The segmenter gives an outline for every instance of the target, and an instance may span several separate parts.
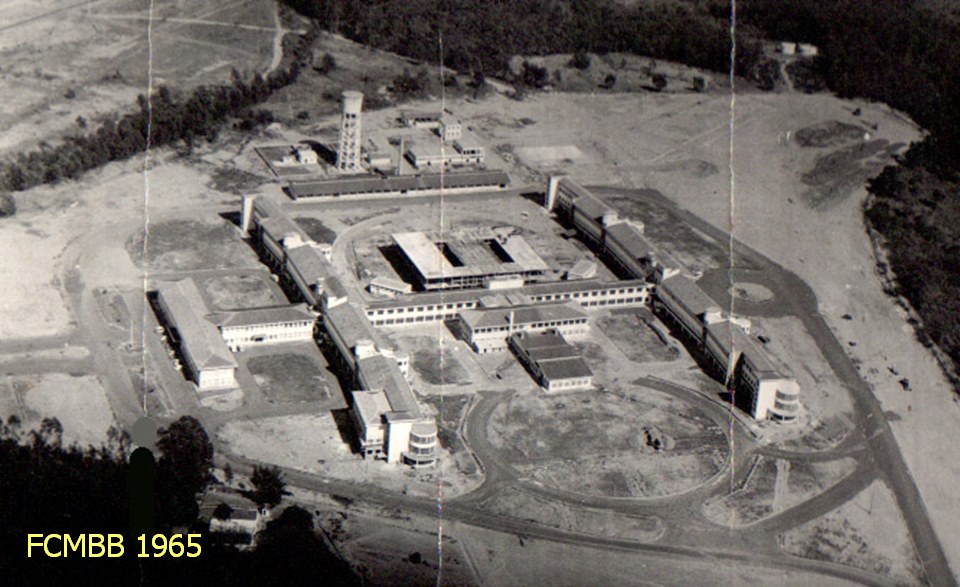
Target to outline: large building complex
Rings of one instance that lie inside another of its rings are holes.
[[[509,287],[540,279],[550,268],[521,236],[492,230],[472,230],[453,233],[442,237],[418,232],[392,234],[392,237],[416,277],[417,284],[421,290]]]

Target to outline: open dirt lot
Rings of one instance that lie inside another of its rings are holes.
[[[586,548],[577,544],[556,543],[457,525],[448,530],[460,540],[460,547],[468,551],[483,584],[510,587],[518,586],[541,587],[596,585],[635,585],[646,587],[678,584],[678,572],[682,567],[683,583],[691,585],[710,585],[719,587],[767,584],[800,587],[819,585],[843,586],[854,584],[838,579],[801,571],[781,571],[751,565],[747,563],[721,564],[713,557],[676,559],[658,554],[644,554]]]
[[[454,458],[446,451],[441,451],[439,469],[424,469],[416,471],[381,461],[365,460],[350,449],[353,433],[346,410],[337,410],[337,416],[331,413],[266,418],[228,423],[221,430],[218,436],[228,450],[251,459],[352,481],[361,480],[384,488],[391,491],[431,497],[436,495],[438,480],[441,476],[445,495],[451,497],[474,488],[482,481],[477,475],[468,476],[459,472]]]
[[[624,514],[614,512],[610,510],[601,510],[579,507],[542,498],[516,488],[511,487],[495,495],[484,504],[484,509],[509,517],[525,520],[531,520],[543,525],[569,531],[642,542],[651,542],[659,538],[663,530],[659,520],[655,517]]]
[[[131,257],[138,265],[145,265],[154,271],[175,271],[248,267],[257,267],[259,263],[253,250],[240,241],[234,226],[226,220],[216,223],[187,220],[172,220],[151,224],[146,237],[142,234],[137,234],[130,240],[128,247]],[[147,245],[144,252],[144,240]]]
[[[854,470],[855,462],[849,458],[826,462],[804,463],[759,456],[753,461],[753,469],[742,486],[727,494],[713,499],[705,503],[703,509],[705,515],[716,523],[733,527],[748,525],[803,502],[826,490]]]
[[[547,397],[539,393],[519,392],[496,407],[487,426],[490,439],[507,461],[526,474],[548,485],[589,494],[622,497],[651,497],[678,493],[702,484],[722,469],[726,454],[723,434],[709,420],[681,401],[651,390],[623,396],[606,393],[589,392]],[[676,444],[671,450],[656,451],[649,447],[644,431],[654,429],[671,438]]]
[[[21,418],[23,431],[38,429],[43,418],[57,418],[63,426],[63,441],[65,445],[76,443],[83,447],[90,445],[99,446],[106,441],[108,428],[114,424],[114,418],[100,382],[94,377],[53,373],[40,376],[4,378],[0,383],[0,406],[4,410],[3,421],[11,414],[16,414]]]
[[[910,585],[924,584],[922,572],[902,519],[890,492],[882,482],[876,481],[846,504],[824,516],[788,532],[784,536],[783,548],[788,552],[803,557],[830,561],[867,570],[882,576],[888,576],[899,584]]]

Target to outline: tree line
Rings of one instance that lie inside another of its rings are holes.
[[[917,332],[924,345],[937,344],[953,362],[954,385],[960,388],[955,369],[960,363],[960,180],[960,26],[958,16],[934,5],[896,0],[873,0],[867,3],[817,0],[740,0],[737,7],[743,19],[775,39],[810,42],[820,47],[820,55],[811,66],[817,82],[844,97],[859,97],[883,102],[906,113],[928,132],[896,165],[889,166],[868,186],[871,194],[865,216],[871,227],[883,235],[896,284],[893,293],[904,296],[920,316]],[[714,9],[725,10],[725,2],[717,2]]]
[[[211,480],[213,447],[201,423],[186,415],[160,431],[157,446],[159,457],[155,465],[156,507],[156,533],[202,533],[200,558],[137,558],[138,542],[131,532],[131,498],[127,486],[133,487],[129,463],[130,437],[113,428],[101,447],[64,446],[62,425],[55,419],[44,419],[38,430],[24,432],[16,415],[0,427],[0,507],[4,522],[0,527],[0,576],[7,585],[39,584],[156,585],[201,584],[215,586],[282,584],[358,585],[358,580],[345,562],[336,557],[314,531],[313,514],[297,506],[286,507],[259,535],[256,549],[244,553],[210,539],[197,516],[197,499]],[[83,558],[72,552],[68,558],[50,559],[36,552],[28,559],[25,546],[28,533],[55,533],[59,534],[108,533],[123,534],[124,556],[119,558]],[[261,469],[265,491],[283,495],[274,470]]]
[[[273,119],[268,114],[250,108],[266,101],[274,91],[294,83],[304,67],[308,66],[317,30],[312,30],[299,39],[286,66],[266,76],[257,73],[247,80],[234,68],[230,84],[198,87],[185,95],[162,84],[150,97],[138,95],[136,109],[128,114],[103,120],[96,129],[84,132],[89,123],[78,121],[81,133],[65,137],[57,146],[41,141],[38,149],[18,155],[0,166],[0,191],[16,192],[66,179],[76,179],[86,172],[110,162],[125,160],[145,151],[149,140],[150,146],[163,146],[180,142],[189,152],[198,140],[215,140],[222,123],[231,117],[238,118],[240,128],[248,129]]]
[[[481,72],[486,75],[504,75],[509,71],[508,62],[514,55],[540,55],[589,51],[594,53],[627,52],[680,62],[718,72],[729,72],[731,43],[728,17],[715,15],[694,3],[636,3],[629,6],[614,2],[587,0],[464,0],[454,3],[443,0],[283,0],[287,5],[318,22],[321,27],[361,43],[431,63],[440,62],[439,38],[443,38],[443,58],[446,65],[463,72]],[[752,77],[763,61],[760,43],[752,28],[744,27],[737,32],[737,72],[744,77]]]

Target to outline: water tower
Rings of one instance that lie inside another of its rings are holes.
[[[346,90],[342,94],[342,114],[337,162],[337,169],[342,172],[357,172],[361,170],[360,162],[361,158],[361,118],[363,94],[357,91]]]

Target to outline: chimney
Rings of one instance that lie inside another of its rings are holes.
[[[511,334],[514,330],[515,314],[514,310],[511,309],[509,313],[508,331],[508,335]]]
[[[250,226],[252,219],[254,203],[257,196],[245,194],[242,197],[241,222],[241,229],[243,234],[245,235],[249,234]]]
[[[400,141],[399,150],[399,154],[397,171],[397,175],[402,176],[404,172],[405,146],[406,142],[405,137],[401,137]]]

